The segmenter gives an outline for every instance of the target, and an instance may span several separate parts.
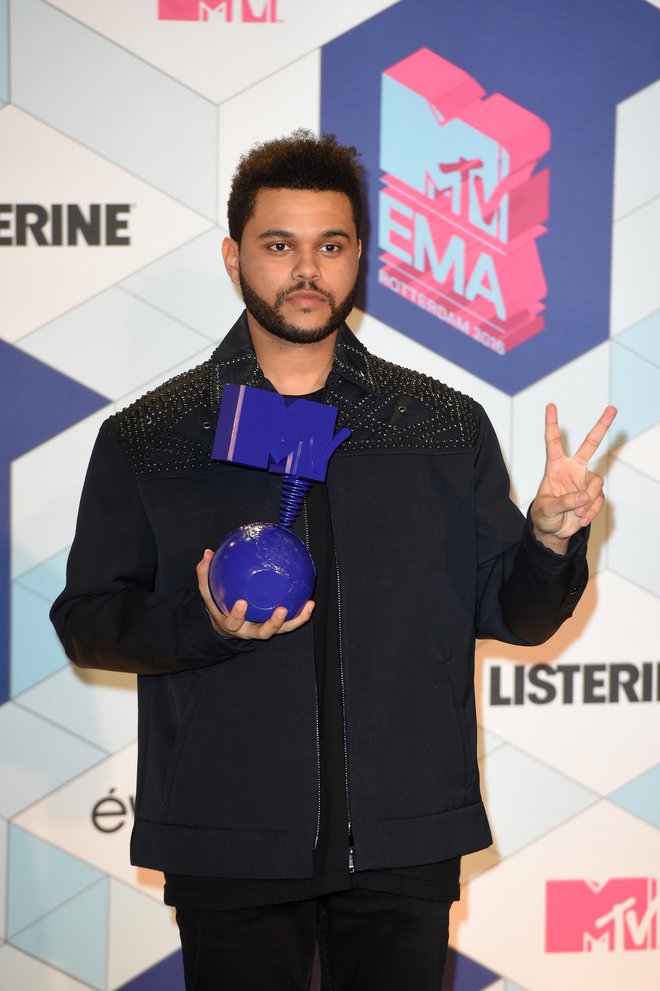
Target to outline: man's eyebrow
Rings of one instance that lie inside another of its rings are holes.
[[[258,239],[269,239],[274,237],[285,238],[292,238],[296,236],[295,232],[281,229],[269,229],[258,235]],[[328,229],[319,233],[319,237],[322,239],[337,237],[345,238],[350,241],[350,234],[343,229]]]

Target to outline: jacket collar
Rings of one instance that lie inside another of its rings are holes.
[[[249,331],[245,309],[241,315],[214,352],[211,359],[214,364],[223,366],[224,381],[262,387],[266,380],[256,358]],[[328,380],[336,387],[346,380],[368,392],[377,393],[379,389],[372,356],[352,332],[344,322],[338,331],[333,364]]]

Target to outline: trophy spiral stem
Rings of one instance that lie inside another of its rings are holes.
[[[306,495],[314,484],[309,480],[295,475],[283,474],[282,479],[282,492],[280,502],[280,524],[285,527],[290,528],[294,523],[303,504]]]

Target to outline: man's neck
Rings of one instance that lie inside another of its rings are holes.
[[[306,395],[315,392],[324,386],[332,366],[337,332],[320,341],[307,344],[299,344],[282,340],[267,331],[247,312],[248,324],[257,360],[265,376],[281,395]]]

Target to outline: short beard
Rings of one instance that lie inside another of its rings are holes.
[[[288,289],[277,294],[274,305],[270,304],[256,293],[239,270],[240,286],[246,308],[264,329],[273,335],[290,343],[307,344],[321,341],[333,334],[346,319],[355,305],[358,285],[357,280],[345,298],[336,306],[333,295],[320,289],[311,283],[303,281]],[[281,308],[286,297],[292,293],[306,290],[313,291],[322,295],[326,298],[330,307],[330,315],[326,323],[320,327],[302,327],[286,322],[281,313]]]

